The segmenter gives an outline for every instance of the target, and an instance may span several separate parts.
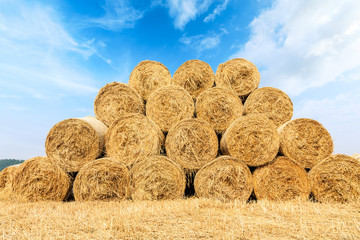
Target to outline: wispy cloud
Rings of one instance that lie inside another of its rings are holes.
[[[220,4],[216,6],[216,7],[211,14],[207,15],[204,19],[203,21],[207,23],[208,22],[214,21],[216,17],[217,16],[219,15],[226,9],[229,2],[229,0],[224,0],[223,3]]]
[[[263,11],[259,16],[254,19],[250,25],[251,35],[249,41],[237,52],[232,57],[244,57],[252,61],[261,69],[262,79],[272,85],[283,89],[291,95],[298,95],[310,88],[319,87],[333,81],[344,79],[346,74],[352,73],[351,76],[357,78],[353,81],[359,81],[360,59],[360,36],[360,1],[343,1],[331,0],[327,1],[313,0],[294,1],[276,0],[271,8]]]
[[[102,7],[105,11],[105,16],[98,18],[89,20],[90,24],[94,24],[96,26],[109,30],[114,31],[118,31],[127,28],[131,28],[135,25],[136,21],[142,18],[144,13],[143,11],[140,11],[133,8],[128,0],[106,0],[105,5]]]
[[[216,34],[204,35],[200,34],[202,35],[197,35],[186,37],[188,36],[184,35],[178,41],[184,44],[190,48],[197,50],[199,54],[200,53],[205,50],[212,49],[216,47],[220,44],[221,40],[221,35],[223,34]]]

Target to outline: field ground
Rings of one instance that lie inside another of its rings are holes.
[[[286,202],[278,203],[265,201],[254,203],[231,202],[223,203],[218,201],[192,198],[183,200],[149,202],[151,201],[95,202],[82,203],[76,202],[59,203],[53,202],[27,203],[0,203],[0,238],[5,239],[360,239],[360,204],[324,204],[309,202]]]

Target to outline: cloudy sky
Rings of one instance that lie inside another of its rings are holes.
[[[290,96],[294,104],[294,118],[306,117],[316,119],[328,129],[334,140],[336,153],[354,154],[360,152],[359,138],[360,134],[360,13],[360,0],[251,0],[198,1],[194,0],[101,0],[97,1],[79,0],[50,0],[46,1],[20,0],[0,0],[0,158],[11,158],[24,159],[45,154],[44,145],[47,133],[55,123],[68,118],[94,115],[93,103],[98,90],[107,83],[115,81],[127,83],[131,71],[141,61],[146,59],[159,61],[168,67],[172,75],[185,60],[198,59],[208,62],[215,72],[220,63],[238,57],[249,59],[259,68],[261,75],[260,87],[269,86],[280,88]]]

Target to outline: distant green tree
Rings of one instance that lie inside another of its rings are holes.
[[[24,160],[10,159],[0,159],[0,171],[1,171],[5,168],[9,166],[17,164],[22,164],[20,163],[24,162]]]

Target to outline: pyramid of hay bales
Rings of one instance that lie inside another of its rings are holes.
[[[18,167],[10,167],[0,172],[0,200],[35,201],[48,200],[63,201],[72,197],[77,201],[99,200],[106,201],[118,201],[131,198],[135,200],[154,200],[182,198],[192,190],[199,197],[232,200],[266,199],[273,200],[309,199],[310,194],[320,202],[348,202],[360,199],[360,162],[353,157],[342,155],[333,155],[333,141],[328,131],[317,121],[304,118],[291,120],[293,113],[293,104],[288,95],[279,89],[268,87],[259,88],[260,74],[256,66],[246,59],[236,58],[220,64],[215,74],[207,63],[199,60],[189,60],[182,64],[172,76],[166,66],[158,62],[145,60],[139,63],[129,76],[129,84],[113,82],[102,87],[94,101],[95,117],[65,119],[51,127],[45,142],[47,157],[36,157],[26,161]]]

